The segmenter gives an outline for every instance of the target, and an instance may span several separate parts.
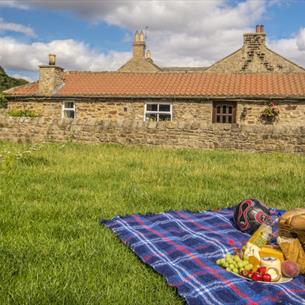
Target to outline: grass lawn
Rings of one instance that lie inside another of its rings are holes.
[[[179,150],[154,148],[128,147],[113,145],[49,144],[31,153],[25,153],[18,159],[11,156],[27,150],[29,146],[4,143],[0,143],[1,166],[0,171],[0,304],[43,304],[155,305],[184,304],[173,289],[166,286],[164,279],[142,263],[107,229],[98,224],[100,218],[108,219],[114,216],[135,213],[159,212],[174,209],[202,210],[230,206],[247,197],[256,197],[266,202],[269,206],[287,209],[304,206],[305,190],[305,155],[272,153],[249,153],[226,151]]]

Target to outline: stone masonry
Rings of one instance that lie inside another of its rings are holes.
[[[136,121],[144,121],[144,103],[153,100],[144,100],[112,99],[79,99],[75,98],[76,116],[77,120],[86,120],[90,119],[119,121],[128,119]],[[171,99],[154,100],[157,102],[166,102],[173,103],[173,116],[172,120],[176,122],[187,123],[197,122],[201,124],[210,124],[212,121],[213,101],[187,100],[172,101]],[[31,110],[40,117],[54,119],[61,119],[62,107],[61,101],[55,100],[46,100],[38,101],[33,99],[26,102],[22,101],[10,101],[8,107],[8,112],[19,110]],[[285,101],[275,102],[280,112],[278,121],[273,124],[280,126],[305,126],[305,101]],[[267,101],[262,100],[258,101],[241,101],[237,102],[237,109],[236,122],[241,125],[262,125],[260,118],[261,113],[266,107]]]
[[[250,73],[263,72],[281,72],[285,73],[292,72],[305,72],[303,68],[293,63],[266,47],[265,41],[266,35],[265,33],[260,31],[255,33],[248,33],[244,34],[244,43],[242,48],[221,60],[217,62],[206,70],[208,72],[231,73],[252,72]]]
[[[39,88],[39,92],[41,95],[45,95],[47,96],[56,93],[56,89],[62,85],[63,83],[64,69],[61,68],[56,66],[40,66]]]
[[[65,120],[38,118],[9,118],[0,114],[0,140],[8,140],[20,143],[62,142],[69,141],[87,143],[111,143],[141,145],[160,145],[166,147],[215,149],[213,148],[246,150],[251,151],[273,151],[296,152],[305,152],[305,126],[292,128],[280,126],[242,126],[227,124],[216,125],[214,124],[200,124],[197,122],[148,122],[129,120],[116,121],[91,119],[85,120]]]
[[[160,68],[156,65],[153,62],[150,51],[148,49],[146,52],[145,36],[143,32],[138,32],[138,30],[135,34],[134,38],[133,47],[132,58],[126,62],[123,66],[118,69],[119,72],[156,72],[160,71]]]

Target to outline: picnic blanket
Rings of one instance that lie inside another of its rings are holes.
[[[166,278],[169,285],[175,287],[179,295],[185,299],[186,303],[190,305],[217,304],[221,305],[230,304],[264,305],[275,304],[305,304],[305,276],[299,276],[288,283],[282,284],[259,283],[246,280],[226,271],[214,263],[218,258],[222,258],[228,252],[233,253],[235,247],[240,248],[248,240],[249,235],[238,231],[232,223],[233,209],[224,209],[219,211],[190,212],[186,211],[173,211],[160,214],[146,215],[135,214],[122,217],[116,217],[109,221],[101,221],[108,227],[145,263]]]

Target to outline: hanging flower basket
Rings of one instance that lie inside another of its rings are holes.
[[[263,123],[268,124],[273,124],[274,122],[278,120],[279,114],[280,112],[277,106],[273,103],[269,103],[266,108],[262,111],[260,118]]]

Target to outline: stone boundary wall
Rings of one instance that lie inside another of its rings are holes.
[[[204,124],[180,122],[147,122],[127,120],[122,121],[90,120],[53,120],[42,118],[13,118],[0,113],[0,140],[7,140],[20,143],[61,142],[69,141],[87,143],[113,143],[139,145],[159,145],[168,147],[185,148],[197,148],[212,149],[216,148],[246,150],[251,151],[274,151],[297,152],[305,152],[305,125],[296,127],[265,125],[250,125],[210,124]]]

